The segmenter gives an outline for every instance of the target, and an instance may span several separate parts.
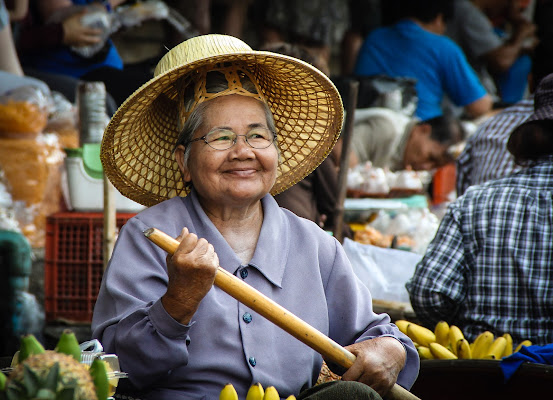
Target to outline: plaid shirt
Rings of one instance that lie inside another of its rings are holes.
[[[457,161],[457,179],[456,188],[459,197],[472,185],[481,184],[490,180],[499,178],[520,170],[520,167],[515,164],[512,156],[505,147],[513,129],[525,121],[533,112],[533,98],[523,100],[512,106],[507,108],[493,117],[484,122],[468,140],[466,146]]]
[[[428,327],[433,327],[439,320],[445,320],[460,327],[468,339],[473,340],[481,332],[489,330],[498,335],[510,332],[516,344],[526,338],[537,344],[553,343],[553,156],[548,156],[546,160],[512,175],[477,186],[471,187],[466,194],[450,205],[433,240],[411,279],[406,284],[412,305],[419,320]]]

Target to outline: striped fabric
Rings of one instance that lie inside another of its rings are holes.
[[[468,140],[465,148],[457,161],[457,178],[456,189],[459,197],[467,190],[469,186],[481,184],[490,180],[506,176],[521,169],[515,164],[512,155],[506,150],[506,144],[513,129],[525,121],[533,112],[533,99],[525,99],[508,108],[484,122]]]
[[[546,160],[512,175],[468,189],[466,193],[449,206],[435,237],[407,285],[412,306],[418,318],[425,326],[432,327],[440,320],[445,320],[460,327],[468,338],[472,340],[481,332],[489,330],[498,335],[510,332],[515,342],[527,339],[538,345],[553,343],[553,156],[548,156]]]

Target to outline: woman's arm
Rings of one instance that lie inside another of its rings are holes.
[[[105,273],[94,311],[92,325],[93,337],[98,338],[106,350],[118,355],[122,368],[129,373],[129,378],[135,387],[142,388],[150,386],[157,381],[166,379],[171,370],[188,364],[189,325],[183,325],[173,318],[164,307],[161,299],[167,291],[168,277],[166,267],[166,253],[148,240],[142,233],[147,227],[140,220],[133,218],[127,222],[121,230],[108,267]]]

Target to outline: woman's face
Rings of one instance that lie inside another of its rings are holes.
[[[179,162],[185,181],[192,182],[201,199],[213,206],[246,207],[260,199],[270,191],[276,179],[278,160],[278,153],[274,144],[264,149],[255,149],[245,142],[245,136],[239,136],[236,143],[228,150],[215,150],[201,140],[190,143],[191,148],[187,166]],[[196,131],[192,139],[200,138],[216,128],[223,128],[231,130],[239,135],[245,135],[254,127],[261,126],[267,128],[265,112],[262,104],[256,99],[239,95],[228,95],[211,100],[205,110],[203,125]],[[177,161],[185,148],[181,147],[177,152]]]

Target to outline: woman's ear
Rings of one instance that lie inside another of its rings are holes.
[[[183,176],[183,178],[185,182],[189,182],[191,181],[191,177],[189,171],[185,162],[184,159],[185,146],[183,145],[178,145],[176,149],[175,150],[175,158]]]

